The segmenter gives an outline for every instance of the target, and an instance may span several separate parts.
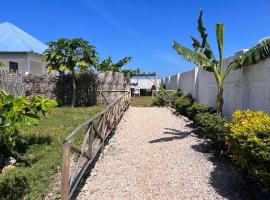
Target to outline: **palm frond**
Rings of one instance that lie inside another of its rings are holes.
[[[184,59],[193,63],[198,66],[204,67],[206,69],[211,70],[211,69],[213,65],[211,61],[202,53],[198,52],[196,52],[190,49],[185,47],[174,41],[173,43],[173,47],[180,56],[184,58]]]

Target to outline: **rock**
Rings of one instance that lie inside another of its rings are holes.
[[[14,168],[16,167],[12,165],[8,165],[6,166],[2,169],[2,174],[5,174]]]
[[[14,165],[16,163],[16,159],[12,157],[10,157],[6,159],[5,162],[6,165]]]

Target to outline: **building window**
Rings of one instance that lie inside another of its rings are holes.
[[[18,64],[19,63],[15,62],[10,61],[9,64],[9,69],[11,72],[15,72],[18,71]]]

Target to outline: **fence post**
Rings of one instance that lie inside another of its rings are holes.
[[[69,179],[70,161],[70,152],[71,146],[69,140],[68,142],[64,142],[64,144],[62,146],[62,168],[61,185],[61,200],[68,200],[69,198]]]

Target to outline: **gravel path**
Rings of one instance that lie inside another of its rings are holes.
[[[76,199],[88,200],[90,199],[101,200],[146,200],[159,199],[163,200],[172,199],[178,200],[199,199],[228,199],[232,200],[243,199],[250,199],[247,190],[243,188],[241,183],[227,162],[213,156],[212,154],[204,152],[204,142],[192,133],[192,129],[188,127],[189,122],[186,118],[173,115],[171,110],[167,108],[145,107],[130,107],[125,114],[109,144],[106,148],[104,154],[96,164]]]

